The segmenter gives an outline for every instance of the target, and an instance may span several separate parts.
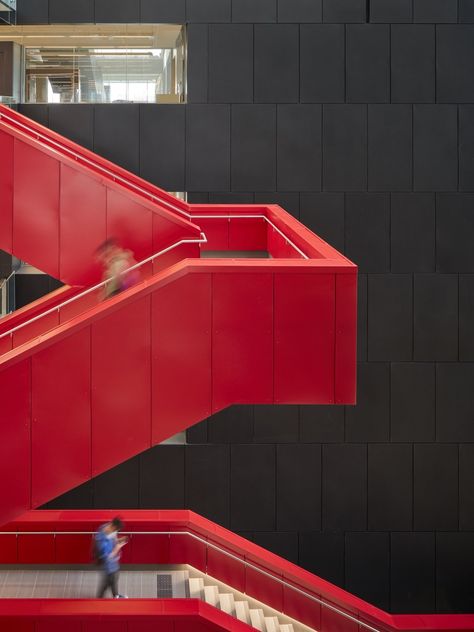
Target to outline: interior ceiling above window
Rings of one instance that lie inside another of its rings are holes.
[[[0,41],[13,41],[23,46],[34,47],[92,47],[96,48],[105,47],[133,47],[166,49],[175,47],[183,25],[164,24],[83,24],[81,25],[41,25],[19,26],[2,26],[0,33]]]

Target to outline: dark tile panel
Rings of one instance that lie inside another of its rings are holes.
[[[392,25],[391,30],[391,102],[396,103],[430,103],[435,101],[435,27],[431,25]]]
[[[322,446],[322,464],[323,478],[322,501],[322,527],[324,531],[366,530],[367,526],[367,447],[363,445],[335,444],[328,444]]]
[[[301,23],[316,23],[322,21],[322,4],[323,0],[278,0],[278,21],[290,23],[292,22]]]
[[[136,508],[139,504],[139,491],[140,487],[139,472],[139,457],[135,457],[117,466],[111,470],[99,476],[94,479],[94,508],[109,509],[120,507],[122,509],[131,509]]]
[[[207,420],[205,420],[187,429],[186,434],[186,440],[188,444],[204,444],[208,443],[208,427]]]
[[[189,203],[194,204],[205,204],[209,203],[209,194],[205,192],[188,192],[187,197]]]
[[[49,19],[50,23],[94,23],[94,0],[82,0],[78,2],[75,0],[49,0]]]
[[[49,127],[58,133],[79,144],[88,149],[92,150],[94,143],[93,137],[94,133],[94,106],[91,104],[51,104],[49,107]]]
[[[276,22],[277,16],[277,0],[232,0],[232,22],[249,23],[260,23],[258,22],[269,23]],[[242,47],[239,51],[242,52]]]
[[[436,220],[435,195],[430,193],[392,193],[391,198],[391,271],[395,273],[414,272],[434,272],[436,267],[435,257],[436,239]]]
[[[474,414],[474,392],[473,388],[474,370],[474,363],[438,363],[436,374],[436,416],[437,440],[448,442],[474,442],[474,426],[472,422]]]
[[[384,442],[389,441],[390,385],[389,364],[385,363],[368,362],[370,363],[359,363],[357,379],[358,384],[357,405],[353,407],[347,406],[346,411],[346,442]]]
[[[95,22],[100,23],[135,23],[140,22],[139,0],[95,0]]]
[[[413,0],[414,4],[413,12],[414,14],[414,22],[440,23],[451,22],[457,22],[457,0]]]
[[[344,586],[344,562],[345,548],[344,535],[339,533],[303,532],[299,538],[299,563],[302,567],[319,576],[339,586]]]
[[[290,405],[256,405],[254,408],[254,435],[253,440],[257,443],[293,443],[298,441],[299,429],[299,411],[298,406]]]
[[[446,530],[456,530],[458,526],[458,449],[457,445],[418,444],[414,445],[414,530],[419,531]]]
[[[375,444],[368,446],[368,529],[376,531],[412,531],[413,478],[413,453],[412,446],[408,444]]]
[[[391,533],[391,606],[390,611],[394,613],[423,613],[436,611],[435,598],[435,533]]]
[[[253,101],[253,29],[251,25],[241,24],[214,24],[209,26],[209,101],[217,103],[244,103]]]
[[[278,532],[258,532],[254,534],[253,541],[258,545],[296,564],[298,563],[298,533],[294,532]]]
[[[385,103],[390,101],[390,27],[386,25],[377,25],[365,24],[346,26],[346,98],[348,103]]]
[[[458,356],[458,279],[457,275],[429,274],[424,275],[416,274],[414,280],[414,359],[418,361],[432,361],[436,360],[449,361],[457,360]]]
[[[142,23],[184,23],[186,20],[186,13],[185,0],[140,0],[140,18]]]
[[[367,106],[361,105],[323,105],[323,190],[330,191],[342,191],[365,190],[367,186]]]
[[[372,191],[406,191],[412,189],[412,107],[408,105],[368,105],[368,188]]]
[[[390,578],[390,570],[389,533],[347,533],[346,537],[345,550],[345,587],[350,593],[355,593],[364,600],[374,603],[385,610],[389,610]]]
[[[474,215],[472,211],[474,207],[474,194],[438,194],[436,204],[436,248],[437,270],[441,272],[474,272],[474,250],[472,246],[472,236],[474,229]]]
[[[457,107],[453,105],[414,105],[414,190],[419,191],[448,191],[457,189],[458,179]]]
[[[474,0],[459,0],[459,14],[458,18],[460,23],[474,23]]]
[[[474,581],[474,533],[438,533],[436,537],[436,596],[437,610],[441,612],[472,612],[472,591],[471,587]]]
[[[194,511],[227,528],[230,522],[230,446],[222,445],[202,445],[200,446],[186,446],[185,451],[185,505],[187,509]]]
[[[368,361],[390,360],[395,361],[412,361],[413,346],[413,276],[408,274],[401,274],[381,275],[368,275]]]
[[[434,442],[436,437],[435,418],[436,393],[435,388],[435,364],[419,363],[392,363],[391,368],[391,442]]]
[[[474,191],[474,105],[461,105],[459,108],[459,189],[462,191]]]
[[[333,406],[305,405],[300,407],[300,441],[303,443],[344,443],[344,415],[345,411],[343,406]]]
[[[209,195],[209,204],[254,204],[254,194],[249,192],[245,193],[227,192],[218,192],[214,193],[210,192]]]
[[[131,104],[114,104],[113,107],[109,105],[94,105],[94,151],[125,168],[135,173],[139,173],[139,105]]]
[[[296,218],[300,218],[300,197],[298,192],[256,192],[254,199],[256,204],[277,204]]]
[[[187,105],[186,112],[186,188],[194,191],[225,190],[230,190],[230,105]]]
[[[277,445],[276,460],[276,527],[277,531],[304,530],[321,530],[321,448],[320,444],[292,445]]]
[[[189,103],[206,103],[208,100],[208,79],[209,57],[209,28],[207,24],[189,24],[187,27],[187,45],[188,49],[187,60],[187,99]]]
[[[305,225],[335,248],[342,252],[344,251],[344,194],[332,192],[330,193],[302,193],[300,200],[301,208],[300,215],[300,219]]]
[[[459,529],[463,531],[474,531],[474,443],[467,443],[459,446]]]
[[[357,325],[357,358],[359,362],[367,361],[368,353],[368,275],[359,273],[358,276],[358,302]]]
[[[366,22],[367,14],[366,0],[325,0],[323,4],[323,22],[348,23],[355,23]]]
[[[437,27],[437,101],[441,103],[474,103],[474,83],[472,79],[474,71],[474,26],[468,25],[462,25],[450,26],[446,25]]]
[[[17,3],[17,25],[28,24],[46,24],[49,20],[49,0],[19,0]]]
[[[15,279],[15,291],[16,309],[19,309],[40,298],[50,292],[50,281],[48,275],[41,274],[39,275],[17,275]]]
[[[232,109],[232,189],[236,191],[261,191],[276,190],[276,105],[234,105]]]
[[[294,103],[299,101],[299,30],[297,25],[287,24],[268,25],[255,25],[254,30],[255,35],[254,46],[255,53],[254,70],[254,98],[256,103]]]
[[[254,409],[252,406],[236,405],[218,412],[208,419],[208,438],[210,443],[251,443],[253,439],[254,415]]]
[[[390,225],[390,200],[388,194],[368,193],[346,194],[345,235],[345,254],[359,266],[361,272],[378,273],[388,272],[390,267],[389,237]]]
[[[140,455],[140,509],[155,509],[159,508],[176,509],[185,508],[185,446],[157,446]]]
[[[140,175],[145,179],[169,191],[185,191],[185,108],[181,105],[163,105],[145,104],[140,106]]]
[[[231,530],[275,531],[275,483],[275,447],[271,445],[232,445],[231,450]]]
[[[460,361],[474,361],[474,275],[459,275],[459,357]]]
[[[370,21],[373,22],[389,23],[410,22],[412,21],[412,6],[413,0],[371,0],[370,7]]]
[[[320,105],[277,105],[277,188],[286,191],[295,191],[316,190],[321,188],[321,118],[322,110]]]
[[[94,509],[94,481],[91,480],[71,490],[57,498],[45,504],[41,509]]]
[[[47,127],[49,126],[49,110],[50,106],[41,104],[19,104],[18,111],[22,114]]]
[[[300,99],[302,103],[332,103],[345,102],[345,44],[344,25],[328,24],[323,25],[317,24],[301,24],[300,29]]]
[[[186,6],[187,22],[201,22],[205,23],[220,22],[229,22],[231,19],[231,0],[186,0]]]

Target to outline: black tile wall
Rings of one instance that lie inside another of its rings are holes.
[[[386,25],[351,25],[346,27],[346,94],[348,103],[384,103],[390,101],[390,54],[389,35],[390,27]]]
[[[474,524],[472,431],[474,363],[474,183],[473,0],[255,0],[98,0],[72,3],[68,0],[19,0],[20,23],[102,21],[187,22],[188,56],[188,106],[144,104],[21,106],[21,111],[168,189],[187,190],[192,203],[278,203],[359,264],[358,329],[359,387],[356,407],[306,407],[234,406],[188,430],[189,446],[160,446],[50,503],[50,507],[190,507],[381,606],[398,612],[472,611],[472,551]],[[38,277],[19,284],[18,297],[26,302],[52,288],[53,280]]]
[[[391,102],[396,103],[431,103],[435,101],[435,27],[431,25],[392,25],[391,30]]]

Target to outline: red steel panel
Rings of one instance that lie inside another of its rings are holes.
[[[18,560],[17,543],[17,539],[16,535],[12,534],[5,535],[1,534],[0,537],[0,564],[16,564]]]
[[[335,404],[356,404],[356,368],[357,346],[357,274],[337,274],[336,279],[336,328],[335,351]]]
[[[230,220],[226,218],[220,219],[204,219],[198,218],[194,221],[198,223],[202,231],[206,234],[207,242],[201,246],[203,250],[220,251],[227,251],[229,248],[229,224]]]
[[[80,484],[90,477],[91,469],[90,447],[91,439],[90,406],[90,329],[84,329],[36,354],[32,360],[32,506],[37,506]]]
[[[54,539],[53,535],[37,535],[20,534],[18,537],[18,562],[21,564],[53,564],[55,561],[55,554]]]
[[[136,564],[169,564],[170,555],[169,552],[170,544],[168,535],[140,535],[132,535],[126,549],[130,547],[131,551],[127,563]]]
[[[153,214],[153,218],[152,229],[153,233],[152,248],[154,254],[172,245],[178,241],[187,238],[198,239],[200,235],[190,235],[188,231],[184,231],[180,226],[169,221],[157,214]]]
[[[273,276],[267,273],[257,274],[222,273],[213,275],[213,329],[212,348],[213,412],[235,403],[270,403],[273,399],[273,317],[272,313],[273,297]]]
[[[13,138],[0,130],[0,154],[1,158],[0,181],[0,249],[11,252],[12,248],[13,205],[13,154],[14,142]]]
[[[151,370],[150,351],[150,295],[127,304],[92,324],[92,474],[96,475],[148,448],[151,444],[151,429],[150,374]]]
[[[127,621],[119,621],[115,620],[111,621],[107,621],[104,617],[101,617],[99,621],[83,621],[82,624],[81,632],[127,632]]]
[[[100,181],[68,166],[63,164],[61,168],[60,213],[60,277],[63,282],[82,285],[97,283],[103,274],[100,264],[96,261],[95,251],[100,243],[106,239],[106,188]]]
[[[57,534],[55,538],[55,563],[60,564],[90,564],[92,560],[92,536],[87,534],[63,534],[65,535]]]
[[[0,497],[1,520],[5,522],[12,519],[31,507],[30,502],[30,436],[31,432],[30,423],[30,360],[25,360],[1,372],[0,387],[1,415],[0,420],[1,435],[0,448],[0,481],[2,481],[2,491]]]
[[[211,414],[211,343],[210,339],[211,319],[211,278],[209,274],[190,274],[174,281],[154,292],[152,299],[152,321],[153,325],[152,346],[153,443],[158,443],[179,430],[207,417]]]
[[[18,617],[2,617],[0,620],[0,632],[36,632],[35,623],[34,621],[19,620]]]
[[[16,348],[25,343],[39,336],[56,327],[59,323],[59,313],[55,311],[34,321],[24,326],[13,333],[13,348]]]
[[[59,279],[59,162],[27,144],[15,139],[14,154],[14,190],[13,233],[13,248],[15,255],[25,261],[31,263],[44,272]]]
[[[234,251],[267,251],[267,223],[264,218],[252,219],[241,218],[237,218],[231,220],[229,224],[229,250]]]
[[[239,555],[233,551],[229,551],[234,557],[238,557],[239,561],[223,553],[210,547],[208,548],[207,571],[208,574],[242,592],[246,591],[246,574],[244,562],[244,557]]]
[[[319,603],[300,593],[285,586],[283,590],[283,606],[282,611],[287,615],[305,624],[314,629],[319,630],[321,621],[321,607]]]
[[[109,188],[107,191],[107,238],[116,238],[121,246],[131,250],[137,262],[145,259],[153,254],[152,215],[152,211],[136,202],[132,201],[129,197]]]
[[[275,274],[275,368],[275,403],[293,403],[297,404],[312,403],[329,404],[334,402],[334,340],[335,312],[335,284],[334,275],[326,274],[296,274]]]
[[[188,564],[203,572],[206,572],[207,548],[206,544],[193,538],[188,535],[170,535],[170,564]]]
[[[69,619],[60,619],[58,620],[50,618],[46,620],[42,620],[41,618],[38,618],[36,623],[35,632],[65,632],[67,629],[67,632],[82,632],[81,623],[80,621],[72,621]]]
[[[283,585],[251,567],[247,567],[246,574],[246,584],[245,593],[276,609],[281,612],[283,609]],[[264,566],[262,569],[268,573]]]
[[[160,621],[157,617],[156,619],[152,621],[129,620],[128,625],[127,632],[174,632],[174,621]]]
[[[321,617],[320,632],[361,632],[365,628],[359,628],[359,625],[355,622],[350,620],[327,607],[321,606]]]

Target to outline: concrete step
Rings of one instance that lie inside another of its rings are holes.
[[[250,610],[249,605],[247,601],[235,601],[235,615],[237,619],[245,623],[250,623]]]
[[[209,604],[215,607],[218,607],[219,601],[219,596],[218,587],[214,585],[209,586],[204,586],[204,601]]]
[[[189,594],[190,598],[203,599],[204,585],[204,580],[201,578],[191,578],[188,580]]]
[[[265,632],[280,632],[280,626],[279,622],[278,617],[274,616],[269,616],[271,617],[264,617],[265,628]]]
[[[222,611],[234,617],[235,610],[234,595],[231,593],[219,593],[219,606]]]
[[[265,627],[264,614],[262,609],[250,609],[250,623],[253,627],[262,632],[265,632]]]
[[[294,632],[294,629],[293,624],[284,624],[280,625],[280,632]]]

